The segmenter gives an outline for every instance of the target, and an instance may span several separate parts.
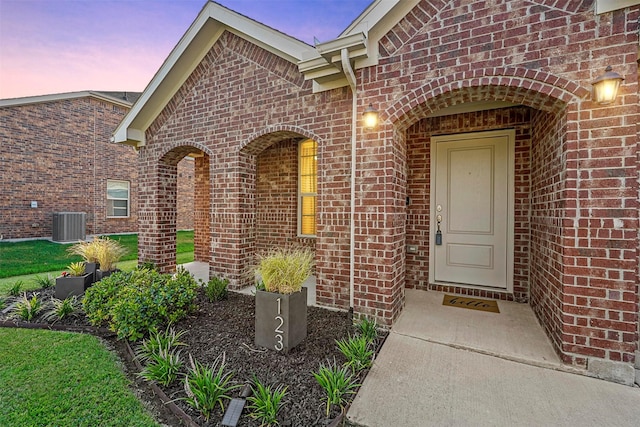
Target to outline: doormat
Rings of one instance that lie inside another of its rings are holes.
[[[498,306],[497,301],[493,300],[488,300],[471,297],[466,297],[451,295],[444,295],[443,305],[484,311],[496,313],[500,313]]]

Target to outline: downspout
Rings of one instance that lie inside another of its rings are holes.
[[[350,192],[350,264],[349,289],[350,307],[352,311],[354,307],[355,271],[355,198],[356,149],[357,123],[357,97],[356,78],[353,69],[349,60],[348,50],[345,48],[341,50],[341,58],[342,68],[352,92],[352,119],[351,150],[351,169]]]

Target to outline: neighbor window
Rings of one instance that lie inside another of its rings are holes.
[[[107,180],[107,217],[129,217],[129,200],[130,194],[128,181],[121,181]]]
[[[299,228],[299,234],[302,236],[315,236],[316,232],[316,210],[317,188],[317,144],[314,140],[307,139],[299,143],[299,216],[298,220]]]

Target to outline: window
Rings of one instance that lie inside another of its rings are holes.
[[[317,144],[314,140],[307,139],[299,143],[299,206],[298,210],[299,214],[298,223],[299,235],[312,237],[316,235],[316,210],[317,188]]]
[[[117,181],[107,180],[107,217],[129,217],[129,181]]]

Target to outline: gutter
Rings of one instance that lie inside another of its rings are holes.
[[[357,126],[357,95],[356,78],[349,59],[349,53],[346,47],[341,50],[341,59],[342,69],[352,91],[352,123],[351,146],[351,169],[350,192],[350,268],[349,289],[350,309],[354,308],[355,269],[355,184],[356,162],[356,148]]]

